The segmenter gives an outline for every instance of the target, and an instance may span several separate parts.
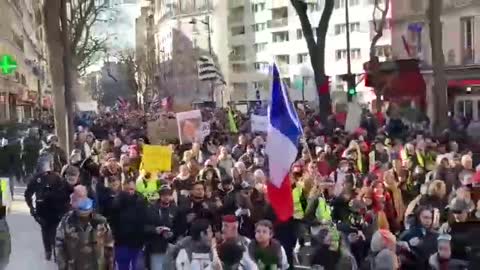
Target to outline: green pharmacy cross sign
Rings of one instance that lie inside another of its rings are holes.
[[[17,68],[17,64],[13,57],[9,55],[0,55],[0,70],[3,75],[8,75],[13,73]]]

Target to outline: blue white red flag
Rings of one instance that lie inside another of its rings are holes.
[[[277,216],[280,221],[285,221],[292,217],[293,213],[293,201],[291,185],[289,177],[290,169],[298,154],[298,146],[302,132],[301,123],[291,101],[290,101],[286,85],[282,83],[277,66],[274,64],[272,70],[272,90],[271,103],[268,109],[268,120],[269,120],[267,133],[266,152],[268,156],[270,178],[267,186],[268,194],[268,198]]]

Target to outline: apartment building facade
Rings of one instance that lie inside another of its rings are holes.
[[[155,71],[154,90],[162,96],[173,96],[176,104],[188,104],[195,102],[216,100],[218,102],[227,101],[229,95],[224,85],[217,82],[202,81],[198,80],[197,59],[203,55],[212,55],[218,67],[222,74],[227,74],[226,66],[227,42],[226,35],[227,31],[225,14],[227,3],[221,0],[153,0],[149,7],[152,12],[152,25],[151,29],[154,40],[155,58]]]
[[[313,71],[310,65],[310,58],[298,16],[289,0],[277,0],[273,1],[261,0],[248,1],[240,0],[229,0],[229,46],[231,50],[229,68],[229,82],[237,96],[249,99],[255,99],[259,94],[261,98],[268,98],[269,93],[268,84],[268,65],[274,60],[279,67],[284,80],[290,87],[290,93],[293,99],[298,100],[302,99],[302,87],[305,92],[305,99],[310,100],[316,100],[316,88],[313,78]],[[369,58],[369,51],[371,40],[374,34],[372,25],[374,5],[374,0],[336,0],[327,35],[325,54],[325,64],[326,72],[330,77],[330,88],[333,94],[344,100],[346,86],[339,76],[347,72],[346,27],[345,4],[349,4],[349,10],[352,72],[359,75],[364,72],[363,65]],[[391,36],[388,20],[381,39],[377,42],[377,50],[381,61],[391,57]],[[314,33],[322,13],[323,1],[306,1],[308,5],[308,14]],[[360,82],[358,88],[362,101],[369,102],[372,98],[371,91]],[[381,15],[376,13],[377,18]],[[389,13],[387,18],[391,17]]]
[[[154,13],[154,30],[157,58],[158,88],[173,92],[181,97],[196,96],[200,99],[205,99],[210,87],[208,83],[198,81],[196,71],[196,56],[207,53],[211,49],[228,86],[215,91],[217,100],[220,94],[226,100],[269,99],[269,66],[274,60],[278,65],[284,81],[289,85],[292,98],[296,100],[302,100],[302,87],[306,100],[315,100],[317,96],[307,47],[298,17],[289,0],[156,0],[152,2]],[[340,96],[344,99],[346,87],[339,77],[347,72],[346,55],[346,43],[345,4],[349,3],[350,17],[352,73],[363,74],[363,63],[368,61],[370,44],[373,35],[372,24],[373,0],[337,0],[331,19],[326,43],[326,72],[331,78],[331,90],[341,92]],[[313,28],[317,27],[323,9],[323,1],[307,0],[309,17]],[[377,45],[380,58],[384,60],[391,56],[390,42],[391,38],[390,29],[387,27]],[[364,87],[359,83],[359,92],[366,92],[365,101],[371,99],[369,88]],[[368,16],[358,16],[358,14],[368,14]],[[210,47],[208,40],[210,36]]]
[[[441,18],[443,37],[443,51],[445,59],[445,67],[448,83],[449,104],[451,112],[464,116],[469,119],[480,119],[480,53],[480,42],[476,39],[480,34],[480,2],[473,0],[443,0],[444,5]],[[392,23],[392,46],[393,55],[398,59],[416,58],[420,60],[422,71],[427,87],[427,102],[433,100],[433,89],[432,62],[428,20],[425,15],[428,7],[428,0],[410,0],[408,1],[393,1],[394,19]],[[427,104],[431,116],[433,112],[433,104]]]
[[[2,73],[0,75],[0,122],[16,121],[21,122],[34,116],[34,108],[39,108],[45,106],[49,107],[52,103],[51,89],[47,68],[47,63],[45,59],[45,51],[44,32],[42,24],[42,16],[41,9],[43,5],[43,1],[10,0],[2,0],[0,3],[0,55],[4,56],[7,55],[12,58],[16,62],[17,66],[16,70],[10,74],[6,75]]]

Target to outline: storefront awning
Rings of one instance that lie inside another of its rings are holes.
[[[450,87],[454,88],[454,87],[458,88],[462,88],[474,86],[480,86],[480,79],[470,79],[466,80],[452,80],[448,81],[448,87]]]
[[[424,79],[420,72],[416,71],[401,71],[395,76],[391,79],[387,88],[384,94],[385,98],[396,98],[415,97],[413,98],[421,97],[425,97],[426,93],[426,84]]]

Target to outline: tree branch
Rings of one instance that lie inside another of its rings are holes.
[[[314,38],[313,33],[312,27],[307,14],[307,9],[308,7],[306,3],[302,1],[298,0],[291,0],[291,3],[295,9],[300,21],[303,35],[307,44],[311,60],[312,65],[314,65],[317,53],[316,50],[316,42]]]
[[[324,8],[322,14],[320,21],[316,30],[318,51],[319,55],[317,55],[317,60],[321,63],[318,63],[321,73],[325,74],[325,48],[326,36],[328,31],[329,23],[333,11],[334,5],[335,0],[325,0]]]
[[[373,17],[373,23],[375,34],[370,45],[370,60],[371,60],[375,59],[376,55],[376,45],[377,43],[383,35],[383,31],[385,27],[386,22],[388,13],[390,6],[390,0],[385,0],[385,7],[383,10],[379,8],[380,2],[379,4],[379,0],[375,0],[375,5],[372,17]],[[380,22],[377,28],[377,20],[375,14],[376,14],[375,10],[381,10],[381,18]]]

